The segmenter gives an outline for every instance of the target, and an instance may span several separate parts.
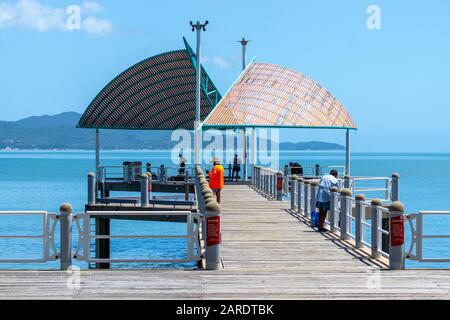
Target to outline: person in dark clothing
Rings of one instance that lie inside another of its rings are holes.
[[[297,163],[293,163],[291,167],[291,174],[294,175],[303,176],[303,169],[301,165]]]
[[[186,164],[186,160],[181,153],[179,156],[180,161],[179,166],[180,166],[178,171],[179,175],[184,175],[185,173]]]

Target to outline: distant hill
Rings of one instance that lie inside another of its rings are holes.
[[[53,116],[34,116],[16,121],[0,121],[0,149],[40,149],[47,150],[51,149],[70,150],[91,150],[95,148],[95,134],[93,129],[78,129],[76,126],[82,114],[74,112],[66,112]],[[102,130],[101,135],[101,145],[102,149],[111,150],[118,150],[161,149],[159,150],[170,149],[178,142],[171,142],[171,131],[147,131],[107,130]],[[280,149],[285,150],[341,150],[345,148],[337,144],[313,141],[315,142],[283,143],[280,144]]]

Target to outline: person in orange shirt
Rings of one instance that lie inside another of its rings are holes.
[[[219,158],[215,157],[213,161],[213,168],[211,172],[207,171],[208,174],[210,178],[209,186],[213,191],[216,197],[218,203],[220,203],[221,198],[220,195],[221,191],[224,187],[224,169]]]

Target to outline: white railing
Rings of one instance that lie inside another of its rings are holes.
[[[425,258],[423,251],[423,245],[424,239],[450,239],[450,233],[445,235],[431,234],[424,234],[424,216],[450,216],[450,211],[420,211],[420,212],[407,215],[407,220],[409,224],[411,232],[411,243],[409,249],[407,253],[407,258],[411,260],[422,262],[432,262],[436,263],[443,262],[450,262],[450,257],[446,258]]]
[[[74,215],[74,221],[78,230],[79,237],[77,249],[73,256],[76,260],[82,260],[91,263],[161,263],[165,262],[170,263],[181,263],[197,261],[201,259],[201,253],[199,239],[199,226],[201,222],[201,214],[188,211],[144,211],[140,212],[134,211],[122,211],[118,212],[116,211],[108,212],[104,211],[98,212],[93,211]],[[187,243],[187,257],[183,259],[165,259],[129,258],[97,258],[91,257],[90,251],[91,247],[90,240],[108,240],[116,239],[186,239]],[[102,216],[113,216],[117,217],[130,216],[138,217],[165,216],[186,216],[186,234],[178,235],[154,235],[156,234],[147,235],[91,235],[90,224],[91,217],[100,217]]]
[[[42,242],[42,251],[41,258],[37,259],[19,258],[0,259],[0,263],[16,264],[29,263],[44,263],[57,260],[59,254],[56,247],[55,236],[56,227],[58,223],[58,216],[54,213],[49,213],[45,211],[0,211],[0,217],[11,216],[42,216],[42,224],[38,234],[30,235],[14,235],[0,234],[0,239],[8,239],[12,240],[14,239],[25,240],[40,239]]]

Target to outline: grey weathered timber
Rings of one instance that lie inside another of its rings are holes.
[[[72,228],[73,210],[71,204],[62,204],[60,208],[60,213],[59,217],[60,223],[60,270],[67,270],[72,264]]]
[[[222,192],[221,211],[222,242],[221,253],[225,269],[216,271],[184,270],[143,270],[81,271],[80,289],[68,289],[66,284],[72,275],[59,271],[0,271],[0,299],[176,299],[180,300],[199,299],[395,299],[450,299],[450,273],[446,270],[406,270],[390,271],[370,258],[365,252],[352,247],[333,234],[321,234],[312,230],[298,213],[289,209],[291,203],[271,201],[246,185],[227,186]]]

